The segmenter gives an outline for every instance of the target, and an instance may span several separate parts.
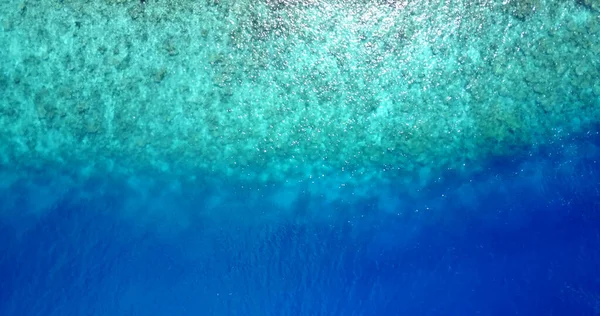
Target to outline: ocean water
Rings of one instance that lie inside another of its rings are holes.
[[[56,0],[42,1],[5,0],[0,5],[0,315],[600,315],[600,3],[596,0],[451,0],[447,1],[345,0],[145,0]]]

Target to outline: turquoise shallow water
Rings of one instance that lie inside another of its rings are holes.
[[[310,182],[325,188],[391,181],[425,186],[448,173],[466,178],[484,169],[488,160],[522,154],[571,135],[584,134],[598,122],[598,61],[600,25],[594,7],[571,1],[561,3],[538,1],[481,2],[465,1],[444,2],[294,1],[184,1],[140,4],[134,1],[53,1],[43,4],[9,1],[2,5],[2,116],[2,164],[36,168],[49,164],[74,170],[83,177],[107,173],[124,177],[141,171],[180,176],[184,181],[203,181],[194,175],[199,173],[259,184]]]
[[[187,314],[238,315],[291,314],[389,315],[398,314],[586,314],[598,313],[598,242],[597,215],[600,103],[600,16],[598,0],[426,1],[263,0],[259,1],[57,0],[42,2],[6,0],[0,6],[0,235],[5,241],[0,263],[3,277],[0,312],[28,315],[103,314]],[[397,296],[411,298],[397,305]]]

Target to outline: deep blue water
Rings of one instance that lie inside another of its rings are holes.
[[[103,195],[81,198],[77,187],[62,196],[44,215],[34,220],[25,215],[32,202],[24,199],[13,205],[18,211],[2,217],[0,224],[0,315],[597,315],[600,311],[600,174],[597,153],[580,151],[571,157],[551,154],[561,151],[553,148],[515,163],[498,162],[473,181],[452,183],[444,198],[437,201],[435,213],[418,213],[401,217],[377,213],[373,200],[352,207],[365,210],[365,220],[298,221],[288,218],[247,225],[234,221],[215,221],[208,217],[194,221],[186,229],[170,234],[114,216],[123,209],[127,191],[117,189]],[[17,185],[2,192],[3,196],[24,194]],[[305,213],[308,202],[300,200],[296,205],[298,214]],[[203,191],[191,200],[201,201],[209,191]],[[90,181],[82,186],[98,185]],[[329,208],[319,212],[335,212]]]

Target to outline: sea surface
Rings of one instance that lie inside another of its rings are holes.
[[[346,0],[95,0],[5,1],[0,4],[0,315],[600,315],[600,3],[596,0],[450,0],[446,1]]]

